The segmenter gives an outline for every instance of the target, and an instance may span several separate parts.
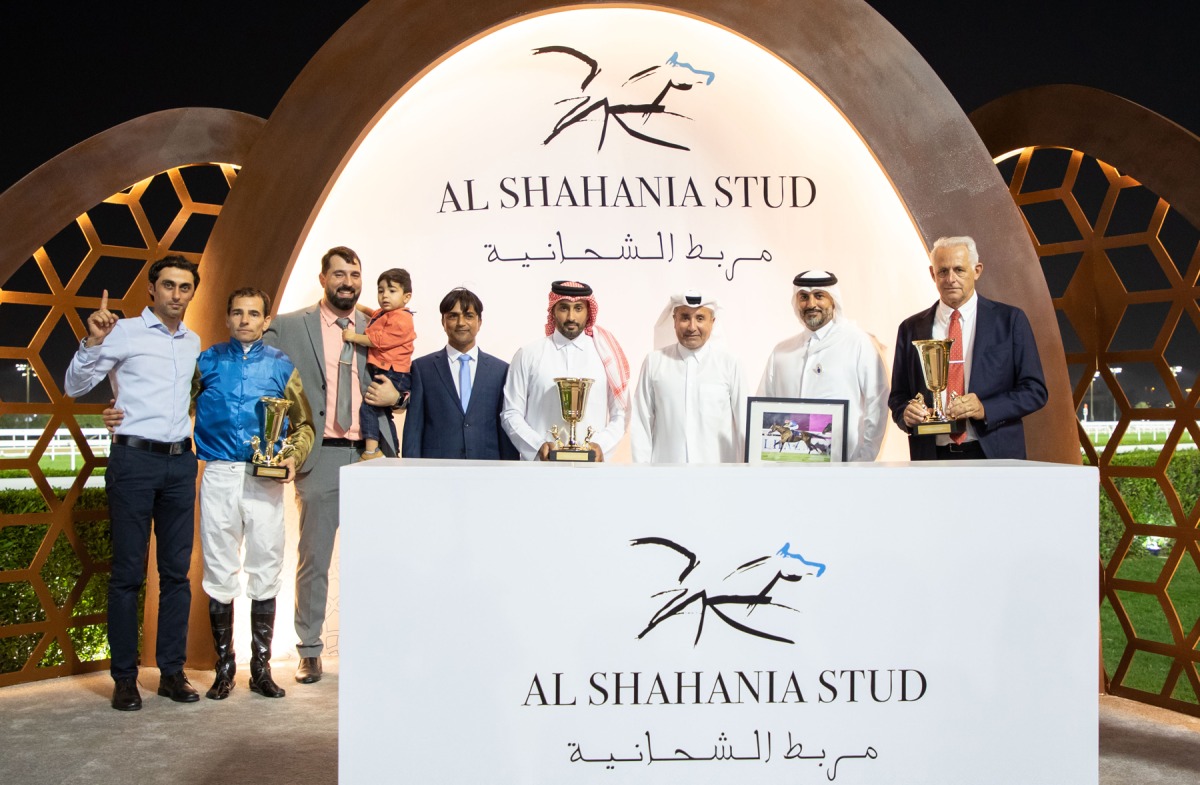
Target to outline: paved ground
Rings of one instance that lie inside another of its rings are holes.
[[[156,696],[157,670],[144,669],[139,679],[145,704],[141,712],[117,713],[107,707],[112,685],[106,672],[70,677],[0,689],[0,783],[30,785],[97,785],[159,782],[180,785],[227,783],[330,785],[337,783],[338,659],[325,657],[326,676],[315,686],[294,683],[294,661],[276,663],[277,681],[289,691],[286,698],[271,701],[247,690],[244,669],[229,700],[180,705]],[[1099,697],[1099,784],[1104,785],[1197,785],[1200,781],[1200,719],[1113,697]],[[192,671],[188,675],[199,690],[207,689],[212,673]]]

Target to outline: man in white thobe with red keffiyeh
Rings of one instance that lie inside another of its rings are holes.
[[[558,390],[554,380],[559,377],[589,378],[594,379],[577,432],[581,439],[589,425],[594,429],[591,445],[599,460],[616,446],[625,433],[629,400],[629,365],[623,351],[611,333],[596,325],[598,306],[589,285],[571,281],[557,281],[552,284],[547,314],[546,337],[519,349],[512,360],[504,391],[504,410],[501,416],[502,425],[524,460],[544,459],[550,447],[552,426],[558,425],[561,433],[564,427]]]

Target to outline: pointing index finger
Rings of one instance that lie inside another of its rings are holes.
[[[107,310],[108,306],[108,293],[107,289],[103,289],[100,304],[100,310]]]

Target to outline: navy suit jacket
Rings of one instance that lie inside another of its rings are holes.
[[[1025,459],[1026,455],[1022,418],[1042,408],[1048,397],[1036,344],[1029,321],[1021,309],[977,296],[978,306],[968,392],[975,394],[984,406],[985,419],[972,421],[985,457]],[[931,339],[937,306],[936,302],[933,307],[908,318],[898,327],[889,404],[894,421],[904,430],[903,412],[909,401],[919,392],[924,394],[927,405],[932,401],[932,394],[925,385],[918,355],[911,341]],[[936,436],[915,436],[910,433],[909,446],[912,460],[936,460]]]
[[[462,411],[460,398],[451,373],[447,351],[443,349],[412,361],[412,387],[404,425],[401,451],[402,457],[424,458],[504,460],[518,460],[518,452],[501,428],[500,414],[503,409],[503,391],[509,364],[480,350],[467,413]]]

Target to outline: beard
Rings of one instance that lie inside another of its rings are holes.
[[[353,309],[357,301],[360,293],[347,294],[344,290],[326,290],[326,296],[329,302],[335,309],[343,311]]]
[[[819,329],[825,325],[832,316],[832,314],[826,315],[823,311],[806,311],[802,313],[802,320],[809,329],[814,331]]]

